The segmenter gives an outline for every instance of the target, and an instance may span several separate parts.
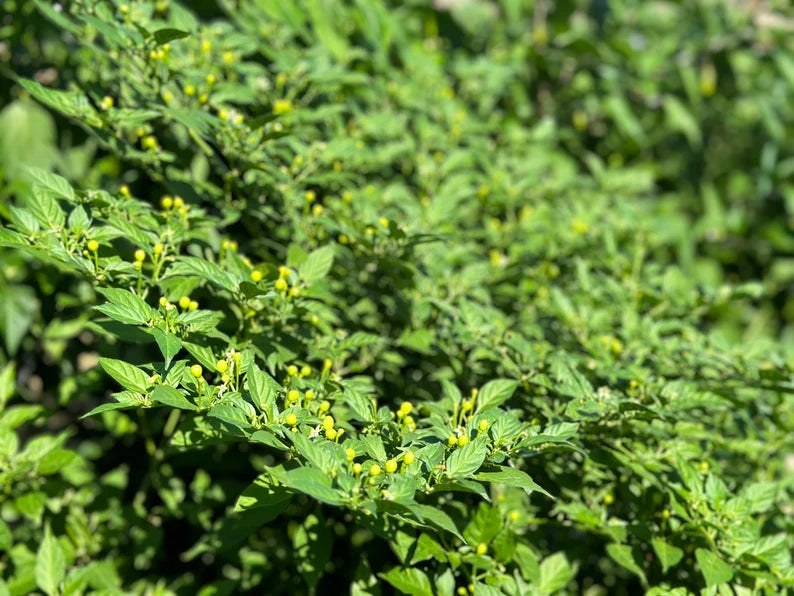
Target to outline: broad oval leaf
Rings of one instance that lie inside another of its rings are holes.
[[[310,253],[306,259],[299,267],[299,274],[309,285],[325,277],[330,270],[333,263],[334,255],[334,247],[331,245],[327,245]]]
[[[500,405],[506,401],[512,396],[519,384],[518,381],[505,379],[497,379],[488,382],[481,388],[477,396],[477,405],[480,412]]]
[[[149,384],[149,376],[142,369],[121,360],[108,358],[100,358],[99,362],[102,368],[112,377],[126,389],[139,393],[146,393]]]
[[[45,532],[37,553],[34,569],[35,573],[36,585],[49,596],[53,596],[59,593],[59,586],[65,575],[66,569],[66,558],[62,548],[57,539],[53,535],[49,523],[45,527]]]

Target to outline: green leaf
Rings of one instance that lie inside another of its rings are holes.
[[[519,384],[518,381],[503,379],[497,379],[488,382],[481,388],[477,396],[477,407],[478,411],[483,411],[500,405],[506,401],[512,396]]]
[[[66,435],[54,436],[44,434],[36,437],[32,439],[27,443],[23,452],[19,454],[19,458],[27,461],[36,462],[46,455],[59,448],[66,439]]]
[[[39,168],[29,167],[28,172],[33,182],[52,196],[56,198],[64,198],[70,201],[75,201],[76,197],[73,189],[67,180],[61,176],[49,172]]]
[[[230,550],[245,542],[251,534],[256,532],[264,525],[276,518],[288,504],[290,500],[283,500],[272,506],[258,507],[233,513],[222,518],[212,532],[203,536],[198,543],[189,549],[181,558],[188,562],[204,552],[222,552]]]
[[[610,116],[617,126],[618,130],[639,145],[643,143],[645,135],[639,120],[632,111],[630,106],[626,99],[619,95],[612,95],[604,101],[604,111]]]
[[[40,227],[39,223],[30,211],[26,209],[23,209],[13,206],[8,207],[10,217],[13,224],[16,229],[22,232],[26,235],[34,235],[39,231]]]
[[[205,368],[209,370],[214,370],[216,365],[217,361],[211,349],[207,347],[185,341],[181,343],[186,350]]]
[[[680,99],[672,95],[665,95],[663,102],[664,109],[667,122],[671,129],[675,130],[683,134],[692,147],[697,147],[701,144],[702,138],[699,123],[688,108]]]
[[[91,223],[91,221],[83,206],[79,205],[73,209],[68,218],[67,223],[69,230],[73,233],[79,235],[87,231]]]
[[[334,249],[333,245],[327,245],[310,253],[306,259],[299,267],[299,274],[301,278],[310,284],[320,280],[327,275],[330,270],[333,263],[334,255]]]
[[[328,442],[314,441],[300,433],[288,433],[289,437],[301,455],[316,468],[327,474],[331,474],[334,461],[332,447]]]
[[[683,557],[684,553],[682,549],[671,545],[659,538],[652,538],[652,544],[653,548],[657,555],[662,566],[663,573],[666,573],[669,568],[676,565]]]
[[[791,550],[788,546],[787,538],[784,532],[765,536],[758,540],[753,544],[751,554],[767,564],[772,569],[787,569],[791,568]]]
[[[313,514],[309,514],[297,528],[292,538],[293,548],[293,554],[297,562],[297,568],[310,588],[314,589],[323,573],[331,555],[332,537],[330,530],[322,519]]]
[[[72,574],[77,571],[81,572],[83,577],[89,586],[101,592],[104,591],[115,593],[121,591],[122,580],[113,564],[109,559],[104,561],[95,561],[83,567],[73,570]],[[66,587],[69,581],[68,575],[64,583],[64,596],[70,593]]]
[[[558,552],[544,559],[539,566],[539,590],[542,595],[554,594],[564,588],[571,580],[576,572],[570,565],[567,558],[563,552]]]
[[[488,452],[488,448],[486,443],[477,439],[476,441],[471,441],[464,446],[456,450],[447,458],[446,467],[446,474],[451,478],[464,478],[472,476],[482,465]]]
[[[60,593],[58,587],[65,575],[66,569],[66,558],[61,546],[52,533],[48,523],[45,527],[45,533],[40,545],[36,556],[35,569],[35,578],[37,586],[50,596]]]
[[[119,235],[125,237],[134,244],[140,247],[152,247],[157,241],[157,237],[145,231],[138,226],[117,216],[110,216],[107,219],[107,229]]]
[[[134,325],[142,325],[148,322],[154,315],[153,311],[149,305],[141,298],[129,290],[114,288],[97,288],[97,291],[103,295],[108,299],[108,303],[96,306],[93,308],[110,317],[123,323]]]
[[[32,325],[34,316],[39,307],[39,303],[34,292],[28,286],[8,286],[0,290],[0,331],[3,335],[6,349],[11,356],[16,354],[23,339]]]
[[[175,40],[186,38],[190,35],[188,32],[172,28],[163,28],[155,31],[153,35],[157,45],[163,45]]]
[[[274,433],[267,429],[263,429],[254,432],[249,438],[249,441],[262,443],[283,451],[288,451],[289,447],[283,443],[276,437]]]
[[[432,584],[428,576],[421,570],[417,568],[403,568],[395,567],[388,572],[380,575],[381,578],[385,580],[401,592],[413,596],[433,596]]]
[[[436,578],[435,585],[438,596],[454,596],[455,582],[454,575],[451,568],[447,568],[444,572],[439,574]]]
[[[244,511],[256,508],[278,508],[280,511],[292,497],[292,493],[282,487],[274,485],[269,473],[265,473],[260,475],[257,479],[242,492],[235,505],[234,510],[236,512]]]
[[[46,2],[43,0],[34,0],[34,3],[39,11],[43,13],[46,17],[63,29],[72,33],[76,36],[81,35],[81,30],[79,26],[74,23],[62,12],[55,9],[51,3]]]
[[[26,404],[24,405],[15,405],[8,408],[0,414],[0,423],[12,429],[14,429],[28,421],[33,420],[45,410],[39,405]]]
[[[142,406],[137,402],[119,402],[117,403],[107,403],[96,407],[81,416],[81,419],[96,415],[106,411],[129,409]]]
[[[125,30],[118,24],[105,21],[91,15],[80,15],[81,19],[96,29],[102,35],[104,39],[109,45],[118,47],[124,45],[128,37]]]
[[[475,581],[473,584],[474,589],[473,596],[503,596],[504,592],[493,587],[489,585],[479,581]]]
[[[218,122],[217,118],[204,111],[193,109],[186,109],[168,108],[166,112],[168,115],[191,131],[193,131],[205,138],[210,139]]]
[[[19,439],[16,433],[10,428],[4,425],[0,425],[0,459],[9,460],[15,456],[19,447]]]
[[[149,382],[149,376],[141,369],[133,365],[120,360],[108,358],[100,358],[99,362],[103,369],[120,384],[126,389],[139,393],[146,393]]]
[[[550,361],[550,371],[555,381],[553,388],[556,392],[576,398],[582,398],[589,399],[594,393],[592,385],[584,375],[579,372],[576,368],[564,354],[558,353],[553,356]]]
[[[383,338],[377,335],[360,331],[358,331],[338,343],[338,348],[341,350],[354,350],[366,346],[382,342]]]
[[[457,492],[464,492],[478,495],[482,499],[487,502],[490,502],[490,497],[484,485],[481,483],[474,480],[463,479],[459,479],[455,481],[440,482],[436,485],[434,490],[440,492],[446,491]]]
[[[350,58],[351,54],[348,39],[336,26],[334,15],[334,11],[329,10],[330,6],[321,0],[309,0],[302,5],[312,22],[312,29],[322,47],[333,55],[334,59],[340,63],[346,63]]]
[[[438,528],[446,531],[462,541],[465,542],[463,535],[459,531],[452,518],[442,510],[440,508],[428,505],[422,505],[414,504],[408,506],[410,510],[415,512],[420,515],[424,522],[430,523]]]
[[[364,395],[352,388],[348,387],[344,389],[344,403],[349,406],[351,411],[350,416],[352,419],[370,423],[374,421],[374,414],[372,404]]]
[[[180,322],[190,327],[191,333],[200,332],[210,332],[215,330],[223,318],[223,314],[215,311],[199,310],[180,313],[178,319]]]
[[[194,276],[205,280],[221,288],[232,292],[236,291],[237,284],[228,273],[227,273],[217,264],[200,258],[188,256],[180,256],[172,266],[167,271],[165,278],[177,276]]]
[[[533,583],[539,583],[540,579],[540,570],[537,558],[530,547],[523,543],[519,542],[516,546],[514,556],[514,560],[518,566],[522,576],[524,579]]]
[[[175,408],[194,411],[198,408],[192,403],[178,390],[168,385],[156,385],[151,397],[152,401],[164,404]]]
[[[384,443],[381,437],[377,435],[371,434],[370,435],[366,435],[361,438],[367,452],[373,459],[382,462],[386,460],[387,456]]]
[[[38,473],[42,475],[48,475],[55,474],[68,465],[77,457],[76,453],[72,451],[64,449],[56,449],[42,456],[38,463]]]
[[[467,543],[474,546],[480,543],[489,543],[499,534],[503,527],[502,515],[498,509],[482,502],[476,509],[474,514],[470,516],[470,520],[463,533]]]
[[[547,427],[542,434],[529,437],[520,443],[520,447],[527,447],[545,443],[558,443],[567,441],[572,438],[577,434],[579,427],[579,423],[573,423],[563,422]]]
[[[627,545],[615,543],[610,543],[606,548],[608,555],[620,565],[640,577],[643,585],[647,585],[647,579],[643,571],[636,562],[633,555],[631,547]]]
[[[2,411],[8,401],[13,395],[15,390],[16,368],[15,362],[11,361],[6,364],[0,371],[0,411]]]
[[[30,178],[26,168],[31,165],[37,165],[44,168],[50,168],[58,160],[62,159],[56,148],[56,127],[51,113],[36,103],[25,99],[6,101],[6,105],[0,112],[0,168],[4,171],[6,184],[11,184],[15,181]]]
[[[27,207],[31,213],[42,227],[46,230],[55,230],[60,228],[64,225],[66,217],[64,212],[50,191],[35,183],[32,185],[32,195],[27,201]]]
[[[0,550],[9,551],[13,543],[13,537],[11,532],[7,524],[0,518]]]
[[[775,504],[778,487],[775,483],[769,482],[758,482],[746,486],[742,492],[742,496],[749,502],[749,512],[754,514],[763,512],[771,508]]]
[[[172,360],[177,353],[181,350],[182,344],[181,340],[176,336],[170,333],[165,332],[158,328],[153,328],[151,332],[164,358],[164,362],[166,369],[169,367]]]
[[[33,520],[39,520],[45,506],[47,497],[43,492],[36,491],[22,495],[15,500],[14,503],[20,513]]]
[[[269,419],[272,419],[275,403],[275,397],[281,386],[267,373],[263,371],[254,363],[248,370],[246,376],[247,384],[247,388],[259,409],[267,414]]]
[[[431,559],[435,559],[440,562],[447,562],[446,549],[437,541],[430,537],[430,534],[423,532],[415,542],[409,547],[414,551],[409,563],[413,565]],[[409,552],[404,553],[407,556]]]
[[[247,432],[250,428],[249,420],[245,411],[230,403],[221,403],[213,406],[210,410],[208,416],[221,420],[227,424],[242,430],[243,432]],[[251,405],[246,403],[249,407]]]
[[[480,480],[497,483],[524,489],[529,494],[534,490],[548,496],[553,499],[552,495],[533,481],[531,477],[523,471],[510,467],[500,466],[498,472],[481,472],[476,474],[476,478]]]
[[[734,572],[732,567],[721,559],[714,553],[706,549],[698,548],[695,552],[696,558],[701,571],[704,577],[707,587],[728,582],[733,578]]]
[[[19,447],[19,440],[16,432],[6,425],[0,425],[0,459],[9,460],[16,455]]]
[[[332,488],[332,483],[331,478],[319,470],[311,467],[300,467],[295,469],[287,471],[277,476],[278,480],[282,482],[286,486],[297,491],[304,493],[322,502],[332,505],[338,506],[342,505],[344,501],[338,492]]]
[[[399,345],[421,353],[427,355],[431,355],[434,353],[433,344],[436,340],[434,332],[427,329],[419,329],[415,330],[407,330],[398,340]]]
[[[37,100],[66,115],[80,119],[92,126],[101,126],[102,122],[98,117],[95,110],[88,101],[84,94],[74,91],[61,91],[47,88],[35,81],[20,78],[17,82]],[[39,176],[40,171],[32,173],[32,177],[36,180],[47,176]],[[66,193],[62,194],[70,200],[74,200],[74,196]],[[51,180],[44,180],[45,185]]]
[[[25,239],[25,236],[17,232],[4,228],[0,228],[0,247],[17,248],[27,248],[28,244]]]

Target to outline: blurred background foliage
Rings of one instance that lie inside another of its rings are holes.
[[[778,339],[794,358],[794,234],[794,134],[794,104],[789,100],[794,89],[794,15],[788,2],[699,0],[690,2],[591,0],[553,2],[514,0],[495,2],[439,0],[434,4],[418,0],[393,4],[416,31],[439,45],[449,72],[462,83],[455,91],[485,118],[495,111],[506,112],[523,125],[543,124],[546,138],[569,154],[584,172],[596,173],[608,166],[627,165],[638,176],[646,174],[654,181],[654,198],[673,214],[686,214],[669,233],[679,235],[678,259],[686,274],[715,283],[757,281],[763,284],[764,301],[755,305],[733,305],[714,315],[714,323],[734,342],[765,336]],[[4,0],[0,44],[0,65],[8,83],[0,91],[4,106],[0,119],[0,167],[8,183],[18,180],[24,163],[55,168],[69,178],[95,182],[117,175],[121,167],[115,156],[98,153],[97,142],[32,101],[12,82],[11,71],[58,88],[89,81],[96,76],[83,48],[74,50],[69,34],[38,14],[31,0]],[[234,2],[191,2],[191,9],[204,20],[237,14]]]
[[[362,240],[363,225],[383,214],[450,234],[465,229],[465,241],[449,252],[418,246],[428,277],[414,287],[413,270],[400,259],[361,253],[337,268],[364,281],[339,299],[339,319],[317,310],[340,328],[379,333],[391,340],[390,349],[366,346],[350,371],[365,376],[378,361],[378,381],[391,398],[432,399],[429,389],[405,382],[405,370],[443,371],[476,384],[496,374],[520,374],[557,347],[568,347],[592,377],[622,387],[634,373],[678,375],[692,357],[696,371],[715,343],[736,357],[794,366],[794,11],[788,2],[578,0],[285,2],[130,2],[131,16],[195,30],[243,58],[238,69],[224,64],[221,53],[201,59],[200,37],[186,39],[186,76],[198,86],[209,71],[228,84],[211,99],[212,110],[259,108],[275,88],[303,108],[294,119],[294,139],[274,139],[274,160],[299,170],[294,157],[306,156],[316,170],[295,185],[335,193],[348,183],[356,188],[355,212],[327,200],[340,219],[315,226],[288,219],[277,180],[266,187],[275,205],[227,200],[232,184],[250,190],[260,183],[249,163],[223,161],[240,150],[239,139],[224,137],[208,158],[173,120],[154,131],[166,151],[158,158],[139,150],[132,121],[115,121],[117,139],[42,106],[16,81],[30,78],[46,89],[83,89],[95,109],[107,94],[164,107],[166,94],[185,91],[185,81],[159,89],[155,99],[140,91],[130,71],[117,72],[115,58],[97,51],[102,35],[89,39],[63,15],[117,2],[2,0],[0,34],[0,212],[7,220],[10,197],[25,193],[31,182],[26,165],[56,171],[81,188],[117,189],[121,183],[155,203],[163,193],[177,193],[217,215],[223,206],[225,233],[249,239],[252,249],[286,263],[288,242],[347,234]],[[119,345],[88,333],[86,306],[98,300],[91,283],[32,263],[20,252],[1,253],[0,366],[14,358],[18,385],[0,378],[0,406],[17,390],[29,407],[13,419],[23,441],[46,431],[54,457],[79,423],[79,461],[14,502],[14,514],[41,522],[45,499],[65,495],[63,528],[75,547],[68,560],[89,561],[74,584],[110,590],[139,576],[139,593],[179,592],[210,584],[221,593],[252,589],[277,577],[285,594],[295,591],[293,537],[312,505],[304,500],[287,512],[284,527],[267,528],[241,551],[242,564],[231,555],[209,555],[175,572],[172,553],[187,552],[249,482],[246,445],[168,457],[162,468],[128,453],[163,454],[151,443],[168,421],[111,413],[80,423],[76,420],[108,390],[108,380],[96,367],[96,352],[141,359],[144,348]],[[657,291],[671,329],[680,321],[683,335],[710,331],[710,340],[684,342],[697,356],[654,336],[643,353],[643,328],[620,319],[629,294],[609,284],[634,274],[622,251],[599,258],[607,241],[648,258],[647,288]],[[621,581],[613,593],[635,593],[641,585],[594,555],[608,540],[602,535],[539,533],[544,550],[566,547],[572,560],[583,561],[585,581]],[[722,412],[732,435],[725,473],[751,474],[749,457],[762,457],[760,447],[742,436],[769,419],[791,426],[783,400],[760,400],[739,422]],[[568,484],[566,499],[602,503],[607,482],[599,469],[579,478],[566,453],[532,473]],[[517,337],[497,365],[486,348],[468,360],[467,343],[502,331],[517,320],[536,334],[538,355]],[[343,567],[365,550],[372,536],[357,528],[358,541],[339,541],[329,582],[354,579],[362,591],[373,576]],[[456,308],[469,309],[459,326],[426,330],[436,311],[416,296],[434,296],[439,279]],[[34,590],[32,551],[18,545],[13,552],[14,594]],[[693,460],[710,440],[700,427],[681,424],[683,449]],[[568,502],[552,512],[604,530],[584,506]],[[148,484],[147,473],[155,480],[154,514],[144,512],[138,487]],[[642,514],[659,516],[662,492],[642,494]],[[21,523],[15,541],[32,545],[40,536]],[[342,536],[351,520],[339,515],[327,527]],[[628,501],[633,490],[617,472],[614,486]],[[544,393],[533,398],[538,415],[552,410]],[[371,553],[371,568],[383,568],[391,556]],[[623,349],[639,364],[621,370]],[[381,276],[366,276],[367,266],[376,260]],[[524,496],[511,495],[511,506],[524,507]],[[778,462],[767,471],[770,477],[783,475]],[[592,271],[576,258],[593,255]],[[345,131],[334,144],[327,131]],[[221,311],[222,300],[201,297]],[[714,366],[727,376],[734,364]],[[428,202],[430,189],[445,201]],[[276,73],[290,73],[281,88]],[[743,400],[757,394],[736,388]],[[545,504],[532,514],[551,515]],[[698,583],[684,571],[682,583]]]

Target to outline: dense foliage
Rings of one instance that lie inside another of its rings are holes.
[[[781,594],[794,587],[794,405],[792,377],[794,170],[794,13],[786,3],[573,1],[220,0],[216,3],[5,0],[0,25],[0,189],[0,594],[185,594],[404,593],[418,596],[558,594]]]

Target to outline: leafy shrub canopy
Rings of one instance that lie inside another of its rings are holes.
[[[4,181],[0,407],[0,594],[314,592],[319,585],[357,594],[477,594],[777,594],[793,586],[791,517],[792,387],[783,349],[764,332],[735,341],[762,292],[778,300],[783,271],[754,284],[745,267],[772,260],[741,207],[696,207],[693,196],[715,197],[744,180],[734,152],[753,139],[756,108],[770,137],[784,143],[777,94],[754,107],[746,103],[767,88],[746,77],[748,55],[766,65],[770,57],[741,50],[739,33],[749,15],[703,2],[699,19],[725,17],[726,42],[680,76],[687,94],[653,74],[676,65],[642,52],[633,56],[634,93],[656,97],[659,109],[633,114],[623,72],[626,48],[605,35],[634,25],[671,57],[680,47],[663,39],[693,9],[675,4],[591,14],[565,1],[553,10],[518,1],[430,7],[423,2],[222,1],[215,7],[164,2],[18,3],[31,29],[15,21],[5,35],[19,43],[7,59],[26,98],[8,104],[0,117],[6,138],[24,139],[29,125],[45,136],[3,148],[0,168]],[[730,122],[742,136],[693,172],[677,171],[719,133],[713,117],[730,104],[749,112]],[[702,246],[709,233],[749,242],[749,250]],[[763,156],[769,174],[758,196],[772,196],[783,165]],[[772,62],[791,77],[791,53],[780,53]],[[718,76],[732,59],[733,89]],[[757,42],[774,43],[774,30],[759,30]],[[55,82],[39,69],[54,62]]]

